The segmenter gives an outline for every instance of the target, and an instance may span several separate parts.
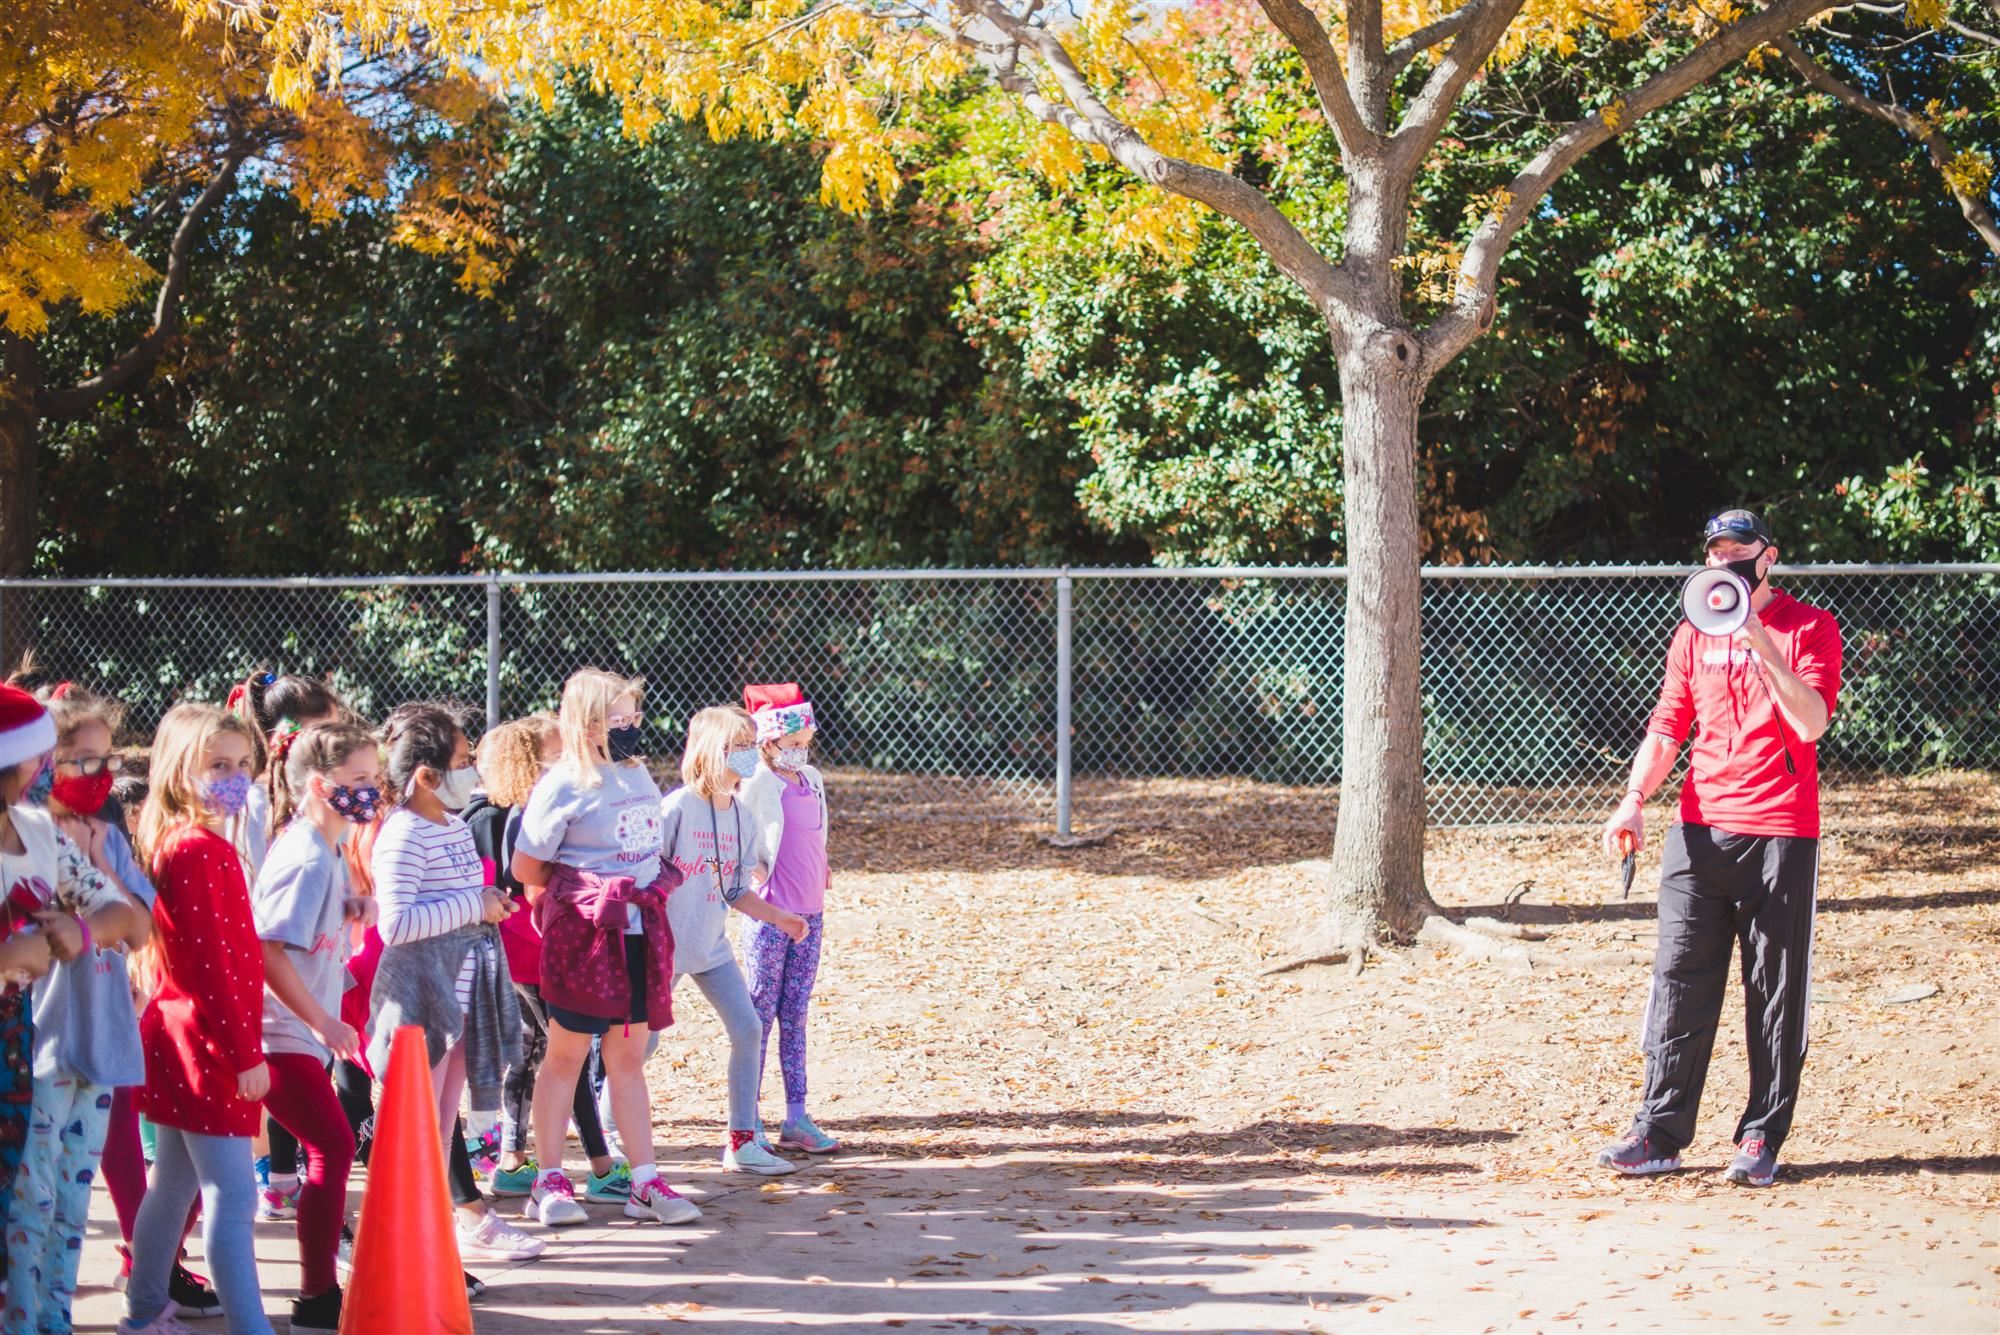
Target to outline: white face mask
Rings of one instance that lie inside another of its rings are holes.
[[[468,805],[479,782],[479,777],[476,767],[469,765],[449,772],[433,791],[439,800],[447,809],[455,811],[461,810]]]
[[[809,748],[802,746],[795,747],[780,747],[777,753],[776,767],[790,773],[798,773],[809,761]]]

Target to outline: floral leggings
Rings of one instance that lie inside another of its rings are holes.
[[[113,1091],[66,1073],[35,1082],[26,1157],[15,1180],[8,1241],[11,1280],[0,1328],[10,1335],[69,1331],[89,1203],[110,1116]]]
[[[772,924],[758,923],[745,940],[751,998],[763,1027],[759,1066],[759,1089],[773,1023],[780,1028],[779,1050],[787,1103],[801,1108],[807,1097],[806,1027],[807,1010],[821,960],[823,914],[804,915],[809,929],[807,935],[795,944]]]

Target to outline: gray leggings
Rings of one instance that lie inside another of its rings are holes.
[[[178,1256],[189,1211],[198,1193],[203,1199],[204,1258],[223,1306],[230,1335],[271,1335],[273,1329],[265,1317],[254,1253],[253,1228],[256,1188],[250,1137],[204,1135],[157,1125],[155,1156],[148,1188],[135,1220],[132,1241],[133,1264],[127,1296],[127,1317],[139,1326],[157,1317],[167,1304],[170,1274]]]
[[[702,973],[677,974],[673,980],[675,991],[682,980],[691,977],[722,1021],[730,1046],[727,1071],[730,1130],[761,1130],[757,1100],[764,1031],[748,987],[734,958],[725,963]],[[598,1096],[600,1115],[606,1129],[613,1126],[608,1099],[608,1086],[600,1085]],[[657,1030],[649,1036],[645,1055],[649,1060],[660,1044],[661,1033]]]

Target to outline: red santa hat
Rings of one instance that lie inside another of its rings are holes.
[[[9,767],[52,751],[57,741],[55,723],[47,709],[29,693],[11,685],[0,685],[0,768]]]
[[[744,703],[756,726],[758,742],[765,742],[815,727],[812,705],[806,700],[798,683],[785,683],[745,685]]]

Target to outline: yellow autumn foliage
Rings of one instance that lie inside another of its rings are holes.
[[[668,115],[701,122],[713,137],[808,138],[825,144],[822,195],[850,212],[887,200],[899,186],[897,115],[905,105],[966,75],[975,65],[974,47],[997,36],[978,0],[222,0],[175,0],[195,20],[224,23],[269,56],[271,97],[296,108],[337,68],[343,50],[379,51],[420,39],[428,54],[499,89],[552,98],[555,80],[574,72],[620,102],[625,132],[643,140]],[[1216,95],[1195,67],[1187,6],[1078,5],[1052,26],[1098,100],[1155,149],[1205,165],[1219,165]],[[1571,52],[1587,28],[1632,37],[1656,8],[1635,0],[1529,0],[1492,57],[1503,64],[1536,47]],[[1145,245],[1179,247],[1190,233],[1191,206],[1154,191],[1136,191],[1151,202],[1131,205],[1115,230]],[[1056,187],[1105,153],[1041,126],[1020,137],[1019,147]],[[1386,0],[1384,37],[1392,42],[1450,13],[1458,0]],[[1674,13],[1682,23],[1712,28],[1744,12],[1730,0],[1696,0]],[[1044,97],[1067,102],[1044,64],[1030,61],[1022,70]],[[1321,16],[1340,44],[1343,9],[1321,5]],[[1000,0],[1006,11],[1023,18],[1045,6]]]
[[[31,339],[45,331],[51,311],[70,304],[88,314],[106,314],[147,295],[159,278],[121,231],[124,211],[151,187],[190,194],[215,176],[232,144],[249,155],[261,180],[291,191],[306,210],[322,220],[348,199],[383,196],[393,144],[386,122],[423,114],[463,120],[489,97],[475,82],[430,78],[405,54],[390,64],[358,65],[351,45],[337,68],[280,61],[258,40],[245,41],[245,23],[164,0],[10,0],[0,7],[0,328]],[[429,233],[447,236],[473,211],[463,199],[430,197],[435,185],[426,177],[410,195],[413,210],[430,210]],[[481,264],[492,264],[505,247],[490,237]]]

